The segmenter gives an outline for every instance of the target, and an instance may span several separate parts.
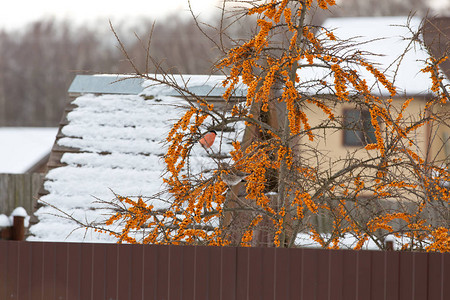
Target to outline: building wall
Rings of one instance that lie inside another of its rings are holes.
[[[344,130],[332,129],[316,130],[317,135],[311,143],[306,136],[299,140],[299,149],[302,154],[302,159],[309,159],[312,165],[317,161],[313,154],[315,150],[320,151],[327,159],[330,164],[323,163],[323,168],[329,167],[333,170],[338,170],[342,168],[344,159],[350,156],[361,159],[371,157],[377,154],[376,151],[366,151],[363,146],[344,146]],[[422,126],[408,136],[417,143],[418,147],[413,149],[424,158],[428,156],[428,161],[436,161],[440,163],[448,159],[448,144],[444,138],[450,136],[450,128],[436,120],[429,124]],[[404,113],[404,126],[409,126],[419,119],[419,114],[424,111],[425,101],[419,98],[412,101]],[[322,120],[327,119],[327,115],[320,109],[313,105],[309,105],[307,113],[311,127],[317,126]],[[344,103],[333,110],[336,118],[342,118],[345,110],[355,108],[352,105]],[[393,101],[394,109],[400,110],[406,98],[397,98]],[[439,113],[443,113],[448,112],[450,107],[447,104],[439,106]]]

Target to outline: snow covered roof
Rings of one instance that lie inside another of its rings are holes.
[[[0,140],[2,145],[0,148],[0,173],[25,173],[31,169],[50,153],[57,133],[57,128],[18,127],[4,127],[0,129]]]
[[[344,18],[330,18],[326,20],[322,26],[328,30],[332,30],[336,37],[342,40],[350,40],[354,45],[350,49],[357,50],[370,54],[368,58],[381,72],[386,72],[388,79],[393,80],[399,95],[425,95],[430,93],[431,83],[429,75],[419,71],[425,67],[425,61],[428,56],[425,50],[405,39],[412,37],[412,33],[405,26],[408,22],[408,17],[404,16],[397,17],[366,17]],[[327,76],[323,68],[308,68],[301,69],[299,73],[301,80],[310,79],[322,79]],[[362,67],[359,71],[370,87],[374,84],[374,79],[366,69]],[[411,17],[409,25],[414,31],[420,27],[422,19],[418,17]],[[374,86],[373,92],[376,94],[389,95],[388,91],[382,87]],[[324,79],[333,84],[333,78],[328,77]],[[399,60],[404,53],[406,47],[410,50]],[[344,54],[349,48],[340,51],[339,54]],[[399,68],[397,63],[401,63]],[[315,92],[314,88],[310,92]]]
[[[62,215],[52,205],[79,220],[88,222],[105,220],[104,206],[96,200],[111,201],[114,197],[114,193],[124,196],[152,196],[165,190],[162,179],[164,171],[165,138],[173,123],[180,117],[186,103],[180,97],[165,96],[158,92],[158,97],[151,98],[133,94],[105,94],[101,95],[87,94],[81,95],[74,100],[67,115],[66,125],[62,127],[53,151],[61,151],[60,165],[50,170],[45,177],[44,187],[49,193],[40,197],[40,202],[45,204],[34,213],[40,221],[29,229],[32,236],[27,240],[56,241],[110,241],[110,236],[89,231],[86,237],[84,229],[72,231],[79,227],[76,223],[54,215]],[[190,163],[198,172],[212,168],[213,161],[207,152],[199,145],[194,146]],[[219,132],[212,149],[215,154],[225,155],[232,149],[231,141],[243,131]],[[167,198],[163,192],[158,199],[150,200],[156,209],[167,207]]]

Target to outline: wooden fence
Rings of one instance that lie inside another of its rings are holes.
[[[44,174],[34,173],[29,174],[0,174],[0,214],[5,214],[9,215],[15,208],[20,206],[24,208],[30,216],[34,212],[37,196],[43,182]]]
[[[0,241],[0,299],[37,300],[65,300],[80,299],[84,300],[195,299],[216,299],[220,300],[251,299],[350,300],[355,299],[394,300],[445,300],[450,299],[450,254],[431,253],[336,250],[215,247],[132,245],[75,243],[57,243]]]

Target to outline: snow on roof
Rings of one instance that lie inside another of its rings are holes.
[[[0,140],[2,145],[0,148],[0,173],[25,173],[37,163],[50,153],[57,133],[57,128],[17,127],[4,127],[0,129]]]
[[[166,150],[165,139],[172,125],[180,116],[184,107],[180,106],[185,103],[179,98],[164,96],[148,100],[138,95],[115,95],[107,94],[98,96],[87,94],[75,99],[72,103],[78,106],[68,113],[68,125],[62,128],[62,132],[65,136],[57,141],[59,146],[81,149],[74,152],[64,152],[61,162],[68,165],[50,170],[46,176],[44,187],[50,193],[40,198],[41,202],[50,204],[79,220],[88,222],[104,220],[106,211],[101,209],[104,205],[94,202],[98,200],[111,201],[114,197],[114,193],[124,196],[152,196],[165,190],[162,179],[165,167],[163,159]],[[56,241],[111,241],[110,235],[100,234],[90,231],[85,235],[86,231],[82,229],[73,231],[79,227],[75,222],[53,215],[62,213],[47,205],[40,208],[35,214],[40,221],[29,229],[33,236],[27,240]],[[213,161],[199,144],[194,146],[190,163],[199,172],[211,168]],[[212,148],[212,152],[226,154],[232,149],[230,140],[243,132],[219,133]],[[157,210],[167,206],[167,195],[163,194],[163,199],[150,200]]]
[[[333,30],[334,35],[342,40],[346,40],[350,39],[352,43],[357,44],[349,49],[354,50],[358,49],[363,52],[370,53],[369,59],[380,71],[385,72],[390,80],[395,79],[394,83],[397,88],[398,94],[419,95],[430,94],[431,83],[429,75],[420,71],[426,66],[425,61],[428,56],[425,50],[420,48],[418,44],[413,44],[409,45],[410,41],[405,39],[413,36],[413,33],[405,26],[408,22],[408,17],[404,16],[399,17],[372,17],[338,18],[329,18],[324,22],[323,27],[329,30]],[[310,79],[322,79],[326,74],[323,68],[308,68],[300,69],[299,73],[301,80]],[[369,87],[374,84],[374,79],[366,69],[358,69],[363,78],[367,80]],[[411,17],[409,25],[414,31],[418,30],[422,20],[418,17]],[[385,95],[389,95],[388,91],[383,87],[375,86],[373,92],[377,94]],[[400,61],[399,58],[404,52],[407,47],[409,50]],[[326,81],[333,83],[333,78],[327,77]],[[340,51],[340,55],[349,50],[348,48]],[[315,88],[312,88],[311,92],[315,92]],[[398,69],[398,63],[401,63]]]

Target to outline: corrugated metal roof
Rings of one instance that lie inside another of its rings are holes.
[[[177,97],[181,95],[177,90],[160,84],[154,85],[150,80],[124,75],[107,75],[77,75],[74,79],[68,90],[69,93],[74,93],[85,94],[89,93],[98,94],[131,94],[135,95],[140,94],[155,95],[157,94]],[[221,97],[227,88],[222,87],[221,82],[227,77],[219,75],[174,75],[169,77],[182,87],[189,89],[190,92],[201,97]],[[232,95],[236,97],[245,97],[247,91],[242,88],[237,88]]]
[[[189,89],[190,92],[198,96],[203,97],[207,96],[212,97],[222,97],[226,90],[226,88],[220,87],[216,87],[208,85],[204,85],[200,86],[190,86]],[[180,96],[180,94],[176,91],[172,89],[163,94],[170,96]],[[242,96],[242,92],[238,92],[237,95]]]
[[[74,79],[71,85],[68,90],[69,93],[78,93],[85,94],[83,93],[106,94],[138,94],[142,92],[143,88],[142,83],[145,81],[141,78],[129,77],[122,75],[77,75]]]

